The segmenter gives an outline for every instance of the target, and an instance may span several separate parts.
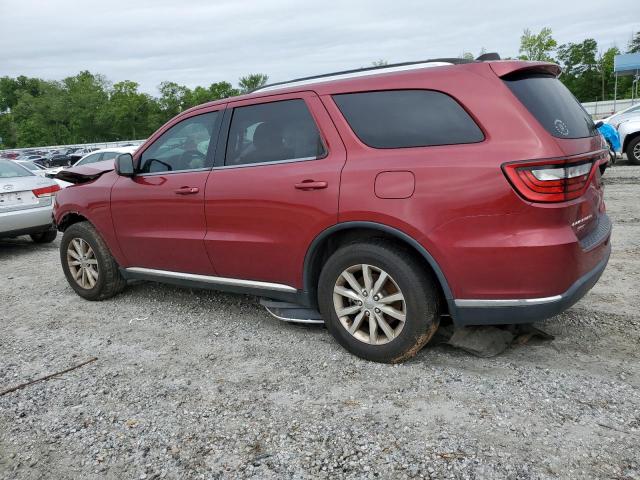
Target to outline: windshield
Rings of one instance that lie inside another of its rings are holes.
[[[0,160],[0,178],[8,178],[23,177],[32,176],[33,174],[29,171],[18,164],[11,161],[4,160]]]

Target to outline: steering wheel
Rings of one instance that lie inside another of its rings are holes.
[[[196,149],[192,150],[188,150],[183,153],[180,158],[180,162],[182,169],[187,169],[200,168],[204,167],[205,163],[206,156],[207,155]],[[198,162],[200,166],[193,166],[194,162]]]

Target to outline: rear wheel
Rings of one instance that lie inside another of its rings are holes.
[[[640,165],[640,136],[637,136],[628,143],[626,150],[627,157],[631,164]]]
[[[350,352],[365,359],[378,362],[393,363],[401,362],[415,355],[432,337],[439,326],[438,295],[432,280],[416,260],[412,253],[387,242],[350,243],[336,251],[326,263],[319,278],[318,303],[328,329],[337,341]]]
[[[34,234],[31,234],[30,237],[34,243],[51,243],[56,239],[57,235],[57,230],[53,229],[47,231]]]
[[[81,222],[72,225],[65,231],[60,246],[60,253],[63,270],[70,285],[78,295],[89,300],[103,300],[111,297],[122,291],[126,285],[126,281],[119,272],[118,266],[101,237],[92,225],[88,222]]]

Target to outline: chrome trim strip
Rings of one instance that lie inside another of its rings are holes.
[[[175,170],[154,172],[138,173],[135,174],[136,177],[143,177],[158,176],[178,174],[183,173],[187,173],[203,171],[210,171],[213,167],[203,167],[199,168],[182,170]]]
[[[455,302],[456,307],[466,308],[475,307],[506,307],[519,306],[538,305],[556,302],[562,300],[562,295],[554,295],[556,296],[547,297],[524,299],[456,299]]]
[[[146,274],[162,278],[171,278],[176,279],[197,281],[214,284],[254,288],[259,289],[288,292],[297,292],[296,288],[286,285],[274,283],[221,277],[203,275],[152,269],[140,267],[130,267],[125,269],[126,272]]]
[[[275,165],[300,162],[310,161],[324,159],[328,155],[324,154],[326,155],[311,157],[304,157],[292,159],[280,160],[264,162],[256,162],[243,164],[233,165],[225,165],[221,166],[213,167],[213,170],[221,170],[239,168],[253,167],[260,166]]]

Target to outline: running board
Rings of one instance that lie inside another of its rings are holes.
[[[318,311],[314,309],[305,307],[298,304],[273,300],[271,299],[261,298],[260,303],[272,316],[280,320],[293,323],[314,324],[324,324],[324,321]]]

